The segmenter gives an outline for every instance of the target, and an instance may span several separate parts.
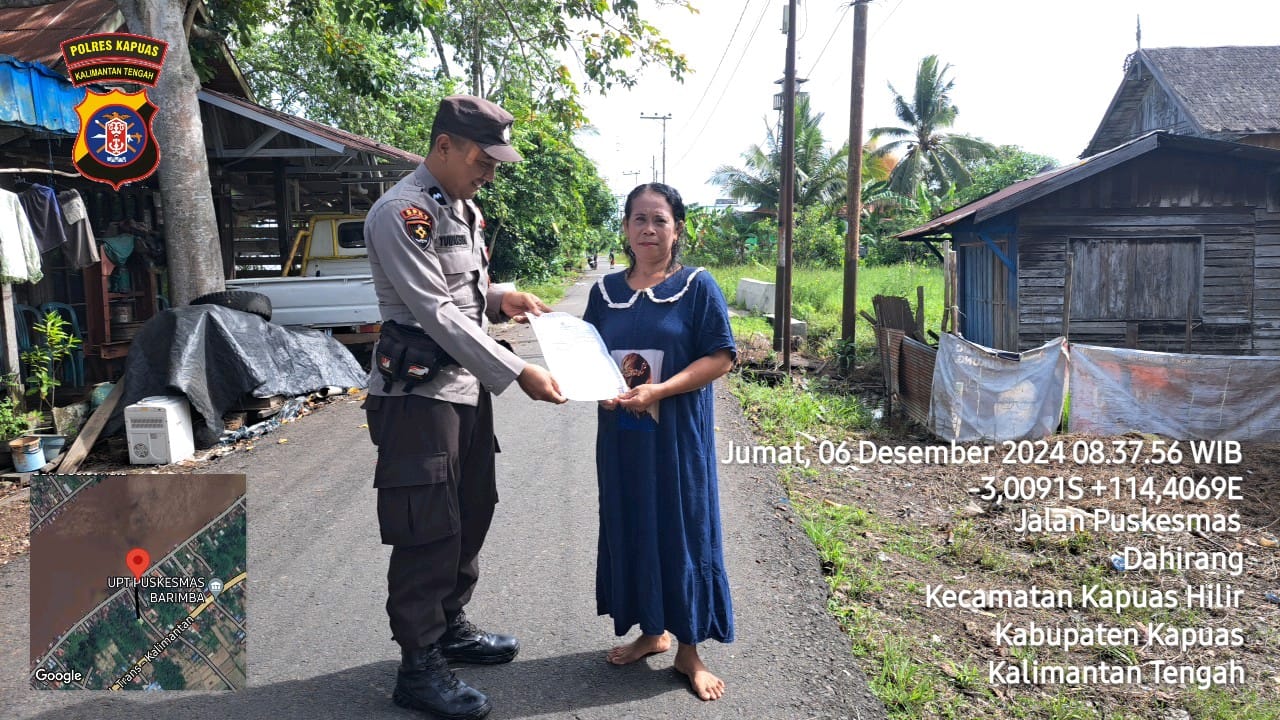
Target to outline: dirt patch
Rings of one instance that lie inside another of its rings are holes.
[[[1157,437],[1133,435],[1115,438],[1058,436],[1048,442],[1066,447],[1065,457],[1042,463],[1003,462],[999,444],[987,462],[958,465],[839,464],[788,474],[793,504],[810,522],[834,592],[834,607],[854,639],[877,693],[899,717],[1205,718],[1272,717],[1280,705],[1280,657],[1276,652],[1280,614],[1280,477],[1280,444],[1244,445],[1240,463],[1189,463],[1187,443],[1180,443],[1181,462],[1150,462]],[[990,668],[1020,668],[1111,666],[1143,682],[1005,682],[1012,676]],[[973,592],[1031,588],[1069,598],[1069,606],[974,607]],[[1192,565],[1178,570],[1117,569],[1126,549],[1139,565],[1163,548],[1184,558],[1215,558],[1223,563],[1217,569]],[[1160,531],[1094,524],[1094,517],[1143,516],[1196,519],[1197,527]],[[1091,639],[1069,649],[1053,642],[1054,633],[1067,630],[1081,638],[1099,628],[1113,639]],[[997,488],[1012,477],[1013,499],[981,492],[984,476],[995,477]],[[1084,600],[1139,598],[1140,605],[1117,612]],[[1201,681],[1207,671],[1181,669],[1242,667],[1244,682],[1219,674]],[[876,441],[881,447],[925,448],[920,436]],[[1045,643],[1019,643],[1018,629],[1048,630]],[[1189,588],[1221,593],[1217,602],[1189,600]],[[1229,497],[1228,484],[1213,478],[1239,476],[1239,498]],[[945,606],[948,592],[969,593],[970,602]],[[1024,528],[1038,517],[1058,522],[1042,530]],[[1081,457],[1112,461],[1074,463],[1071,451],[1083,449]],[[1137,463],[1118,453],[1142,449]],[[1048,489],[1024,499],[1017,490]],[[1192,643],[1168,642],[1186,631]],[[1167,682],[1171,671],[1189,682]],[[1238,557],[1239,571],[1226,566]]]
[[[28,490],[13,483],[0,490],[0,565],[4,565],[14,558],[26,553],[29,549],[30,511]]]

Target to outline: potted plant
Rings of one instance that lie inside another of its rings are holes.
[[[39,438],[27,434],[40,423],[40,412],[23,412],[17,401],[10,397],[4,397],[0,402],[0,440],[9,444],[10,456],[16,469],[24,472],[36,469],[44,464],[43,451]]]
[[[71,357],[72,352],[81,345],[81,340],[70,332],[70,325],[57,311],[49,311],[41,321],[34,324],[32,329],[44,337],[44,343],[33,347],[22,354],[22,360],[28,364],[27,390],[25,394],[38,396],[42,408],[47,407],[51,417],[56,406],[56,388],[61,384],[57,372],[63,362]],[[45,435],[44,444],[50,455],[56,455],[65,443],[66,437],[54,433]]]

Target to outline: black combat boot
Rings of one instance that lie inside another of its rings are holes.
[[[452,661],[477,664],[499,664],[508,662],[515,658],[519,649],[519,642],[514,636],[484,632],[468,621],[464,612],[460,611],[449,623],[444,635],[439,639],[439,647],[444,657]]]
[[[396,686],[393,693],[393,700],[397,706],[424,711],[444,720],[480,720],[490,713],[492,706],[484,694],[459,680],[449,668],[437,644],[425,648],[402,651],[402,663],[398,671]]]

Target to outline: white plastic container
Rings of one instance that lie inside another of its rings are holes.
[[[124,412],[130,464],[168,464],[191,457],[194,453],[193,429],[188,401],[183,396],[150,396],[126,407]]]

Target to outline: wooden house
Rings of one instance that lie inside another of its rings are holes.
[[[1082,157],[1098,154],[1152,131],[1162,131],[1280,149],[1280,46],[1265,47],[1225,47],[1140,49],[1127,58],[1123,79]]]
[[[897,236],[902,240],[934,242],[949,237],[958,255],[957,301],[961,315],[958,330],[969,340],[1009,351],[1030,348],[1066,332],[1071,340],[1109,346],[1180,352],[1280,355],[1280,150],[1154,131],[1081,161],[1015,184]]]

